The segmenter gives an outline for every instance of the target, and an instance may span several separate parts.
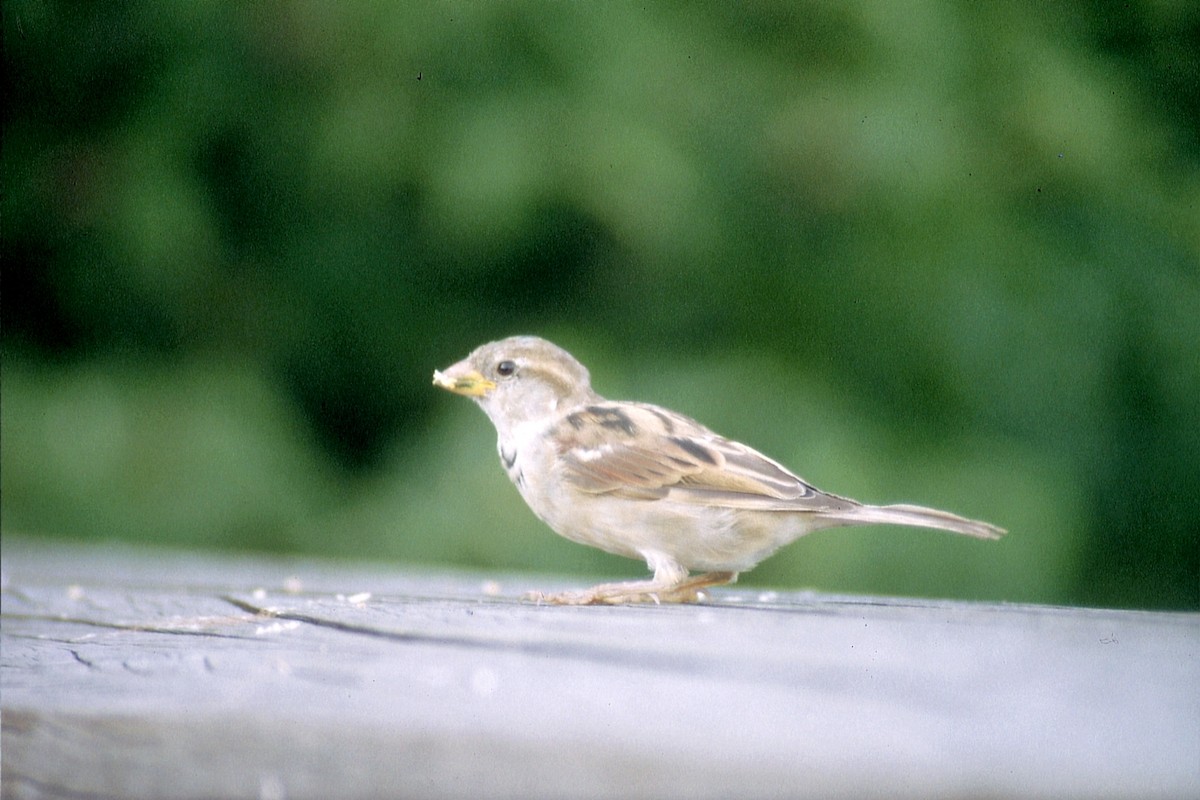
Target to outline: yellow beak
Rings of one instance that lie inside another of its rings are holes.
[[[467,397],[482,397],[495,388],[496,384],[486,378],[476,370],[470,370],[456,375],[456,365],[445,372],[434,370],[433,385]]]

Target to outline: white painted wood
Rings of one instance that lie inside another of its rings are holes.
[[[5,538],[0,690],[3,797],[201,798],[484,797],[1200,797],[1200,615],[954,603],[902,599],[716,590],[708,606],[541,608],[515,599],[547,582],[504,576],[498,586],[478,576],[413,571],[407,568],[51,545]]]

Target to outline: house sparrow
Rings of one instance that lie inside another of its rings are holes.
[[[557,533],[573,541],[646,562],[654,576],[647,580],[599,585],[583,591],[532,595],[532,599],[559,604],[597,604],[694,602],[704,588],[729,583],[785,545],[812,531],[835,526],[879,523],[934,528],[984,539],[998,539],[1005,530],[943,511],[912,505],[871,506],[818,490],[776,462],[745,445],[726,439],[684,415],[647,403],[607,401],[591,388],[588,370],[566,351],[539,337],[517,336],[486,344],[446,370],[434,372],[433,384],[476,401],[496,427],[501,463],[533,512]]]

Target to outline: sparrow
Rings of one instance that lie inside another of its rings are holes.
[[[682,414],[648,403],[606,400],[592,389],[588,370],[566,350],[535,336],[516,336],[482,345],[460,362],[434,373],[433,385],[473,399],[497,429],[500,463],[534,514],[562,537],[615,554],[644,561],[654,576],[645,580],[603,584],[581,591],[530,594],[527,598],[556,605],[697,602],[708,587],[731,583],[781,547],[810,532],[835,526],[889,524],[938,529],[984,539],[997,539],[1006,532],[995,525],[916,505],[869,505],[821,491],[757,450],[722,436]]]

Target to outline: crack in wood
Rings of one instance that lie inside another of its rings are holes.
[[[97,669],[96,663],[84,657],[75,649],[70,649],[70,653],[76,661],[89,669]]]
[[[576,659],[614,665],[626,665],[642,670],[695,675],[707,674],[708,670],[699,669],[695,659],[683,654],[676,655],[660,651],[630,651],[612,647],[575,642],[522,641],[485,635],[451,634],[437,634],[414,630],[387,630],[335,620],[301,612],[259,606],[236,597],[222,598],[241,609],[262,616],[298,622],[340,632],[405,643],[428,644]]]
[[[3,614],[2,618],[8,620],[72,624],[121,631],[175,635],[187,635],[203,637],[237,639],[249,639],[253,637],[241,635],[221,633],[197,629],[194,622],[172,626],[138,623],[109,622],[61,615],[15,614]],[[253,622],[253,620],[237,617],[220,618],[221,624],[243,624]],[[217,618],[205,617],[205,622],[212,624]]]

